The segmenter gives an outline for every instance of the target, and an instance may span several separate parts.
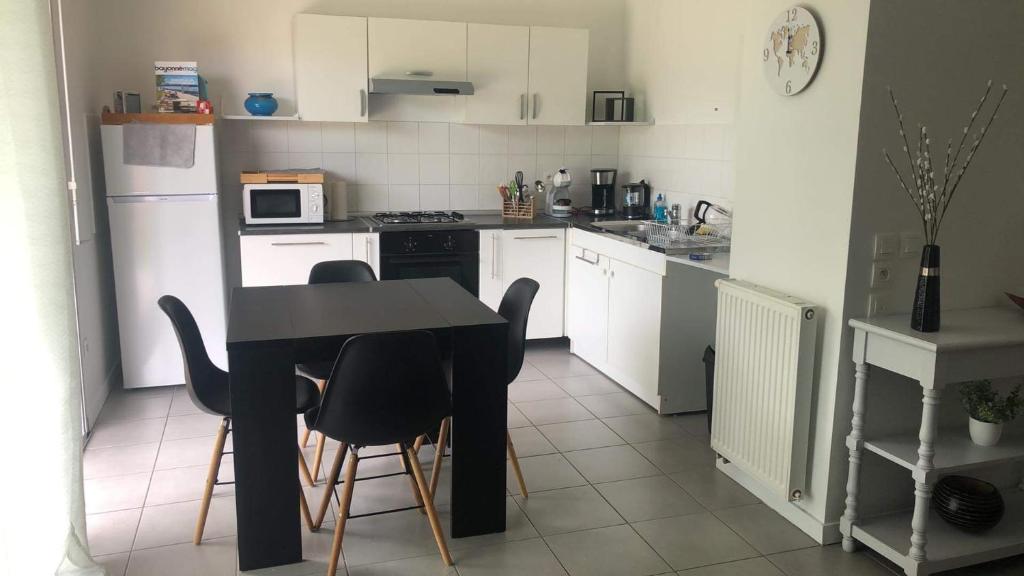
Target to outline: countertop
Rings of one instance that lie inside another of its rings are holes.
[[[468,212],[463,212],[466,220],[456,223],[399,225],[387,225],[386,230],[391,231],[453,229],[531,229],[564,228],[570,227],[567,220],[540,214],[531,220],[504,218],[497,212]],[[306,234],[335,233],[355,233],[378,232],[385,229],[366,218],[372,214],[356,214],[346,221],[332,221],[321,224],[281,225],[249,225],[240,221],[239,236],[254,235]]]
[[[454,229],[541,229],[574,227],[596,234],[606,235],[613,239],[653,251],[664,252],[656,247],[645,245],[634,239],[622,236],[598,227],[594,223],[622,220],[620,216],[600,218],[579,214],[565,219],[539,214],[530,220],[503,218],[499,212],[477,212],[465,211],[465,221],[457,223],[400,225],[387,225],[387,231]],[[371,214],[354,214],[349,220],[326,222],[322,224],[292,225],[250,225],[240,222],[239,236],[256,235],[355,233],[378,232],[385,229],[366,218]],[[718,273],[728,276],[730,260],[728,252],[714,253],[712,260],[700,261],[689,260],[686,255],[665,255],[668,261]]]

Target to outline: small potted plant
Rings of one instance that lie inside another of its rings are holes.
[[[999,441],[1004,423],[1013,420],[1017,415],[1024,401],[1021,397],[1021,384],[1019,384],[1004,398],[996,391],[992,389],[991,382],[987,380],[960,384],[960,392],[963,405],[970,416],[969,427],[971,438],[974,443],[983,446],[994,446]]]

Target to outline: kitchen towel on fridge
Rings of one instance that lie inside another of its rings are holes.
[[[139,123],[126,123],[123,128],[123,158],[125,164],[134,165],[182,168],[190,168],[194,165],[195,159],[196,125],[190,124],[174,125]]]

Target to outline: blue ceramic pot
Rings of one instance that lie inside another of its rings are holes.
[[[251,115],[258,116],[271,116],[278,109],[278,103],[272,93],[254,92],[249,94],[248,98],[244,101],[244,107]]]

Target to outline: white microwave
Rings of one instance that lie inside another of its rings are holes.
[[[245,184],[243,190],[243,210],[246,224],[291,224],[324,223],[325,201],[322,184],[269,183],[267,184]]]

